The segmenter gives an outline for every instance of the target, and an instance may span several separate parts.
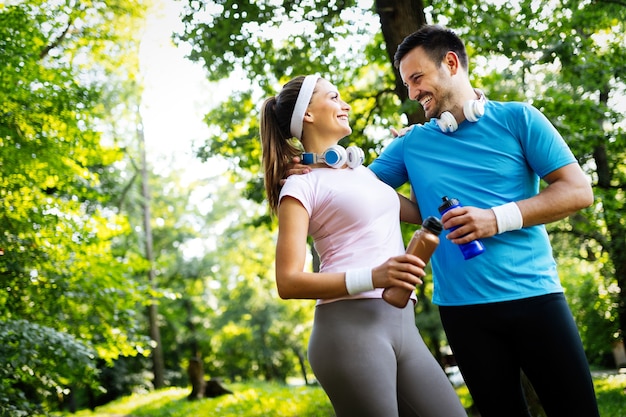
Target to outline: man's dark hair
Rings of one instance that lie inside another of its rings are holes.
[[[438,25],[425,25],[415,32],[407,36],[398,47],[394,57],[394,64],[395,68],[399,68],[400,62],[405,55],[415,48],[422,47],[426,53],[435,64],[441,63],[448,52],[452,51],[458,56],[461,64],[466,71],[468,70],[468,59],[466,50],[463,41],[451,30]]]

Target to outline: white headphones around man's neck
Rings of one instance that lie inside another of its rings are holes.
[[[478,89],[473,89],[480,98],[473,100],[469,100],[464,103],[463,112],[466,119],[471,122],[477,122],[484,114],[484,105],[487,100],[483,92]],[[458,128],[458,124],[454,116],[450,112],[446,111],[441,114],[440,118],[435,120],[442,132],[449,133],[456,131]]]
[[[364,151],[360,148],[356,146],[350,146],[346,149],[339,145],[333,145],[321,154],[309,152],[303,153],[301,159],[303,164],[309,165],[321,162],[333,168],[341,168],[346,164],[351,168],[356,168],[362,164],[364,160]]]

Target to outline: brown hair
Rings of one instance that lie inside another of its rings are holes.
[[[457,55],[462,66],[467,72],[468,68],[468,58],[465,46],[462,40],[451,30],[438,25],[425,25],[405,38],[398,47],[394,57],[394,67],[399,68],[400,62],[405,55],[415,48],[422,47],[431,60],[437,65],[441,63],[448,52],[451,51]]]
[[[291,117],[305,76],[297,76],[285,84],[278,95],[266,99],[261,108],[260,125],[260,133],[262,148],[262,161],[264,172],[264,181],[266,193],[271,211],[275,214],[278,208],[281,185],[280,181],[285,178],[288,165],[292,162],[293,157],[301,155],[303,151],[297,139],[293,139],[290,130]]]

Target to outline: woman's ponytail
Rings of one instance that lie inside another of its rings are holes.
[[[290,132],[290,123],[296,100],[305,76],[299,76],[288,82],[277,96],[267,98],[262,105],[260,119],[260,131],[262,150],[262,162],[264,174],[264,185],[271,211],[275,214],[278,208],[281,187],[280,182],[286,177],[288,164],[292,163],[293,158],[301,154],[302,150],[292,139]]]

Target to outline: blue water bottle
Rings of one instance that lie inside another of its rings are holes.
[[[467,260],[479,255],[485,251],[484,246],[480,240],[476,240],[463,244],[458,244],[465,260]],[[445,195],[442,199],[442,203],[438,209],[439,213],[443,216],[448,210],[459,207],[462,207],[458,199],[454,198],[450,199]],[[454,230],[458,227],[454,227],[450,231]]]

